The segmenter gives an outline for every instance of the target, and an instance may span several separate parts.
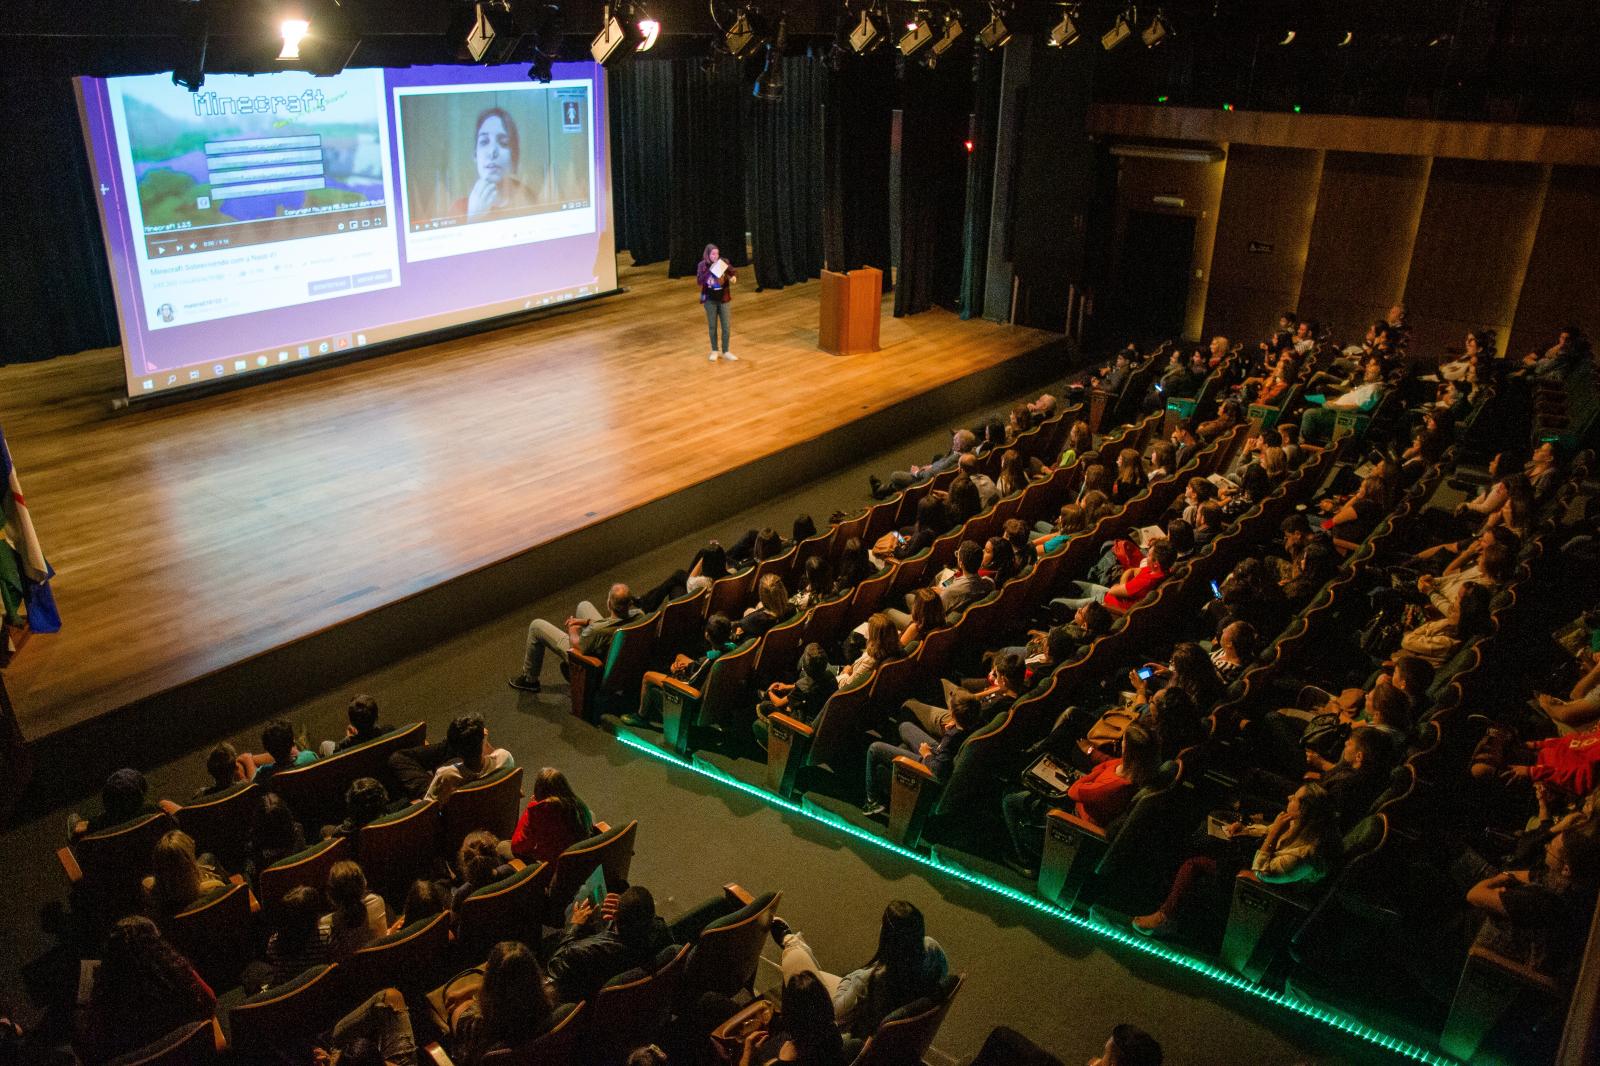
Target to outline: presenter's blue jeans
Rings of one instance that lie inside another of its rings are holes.
[[[731,332],[731,310],[729,304],[708,299],[703,304],[706,315],[710,337],[711,349],[725,353],[728,351]],[[721,326],[721,342],[719,347],[718,340],[718,325],[719,321]]]

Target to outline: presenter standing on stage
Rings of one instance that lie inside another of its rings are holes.
[[[720,358],[729,361],[737,361],[737,356],[728,351],[731,328],[731,288],[736,279],[734,270],[721,258],[719,248],[714,244],[707,244],[697,268],[697,280],[700,290],[700,301],[705,311],[710,337],[711,349],[708,359],[715,363],[719,358],[718,327],[719,321],[721,328]]]

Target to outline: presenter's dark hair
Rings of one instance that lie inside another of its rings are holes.
[[[518,170],[520,155],[520,140],[516,123],[509,113],[500,107],[493,107],[480,112],[474,126],[473,140],[475,147],[477,137],[485,121],[491,117],[499,117],[506,131],[511,158],[511,170]]]

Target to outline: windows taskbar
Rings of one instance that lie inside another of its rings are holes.
[[[136,400],[157,394],[264,372],[310,360],[343,355],[362,349],[408,339],[426,339],[430,333],[465,325],[491,322],[506,316],[538,311],[609,292],[597,284],[587,284],[567,289],[501,301],[462,312],[435,315],[400,323],[381,325],[292,342],[264,350],[235,354],[174,368],[147,371],[131,382],[130,399]]]

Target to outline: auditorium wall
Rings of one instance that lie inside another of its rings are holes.
[[[1162,114],[1164,108],[1092,108],[1087,128],[1108,143],[1159,143],[1223,149],[1227,157],[1217,164],[1130,158],[1117,159],[1116,217],[1109,258],[1116,263],[1129,210],[1170,210],[1199,218],[1185,335],[1192,341],[1220,331],[1241,340],[1260,337],[1284,308],[1294,308],[1332,328],[1337,338],[1355,338],[1394,302],[1405,302],[1414,331],[1414,351],[1433,357],[1458,347],[1469,328],[1494,328],[1503,351],[1520,352],[1549,345],[1560,325],[1575,321],[1593,333],[1600,325],[1600,183],[1600,153],[1588,167],[1566,162],[1582,156],[1595,131],[1540,128],[1485,141],[1486,134],[1445,123],[1408,123],[1408,137],[1395,136],[1390,120],[1374,120],[1370,151],[1349,150],[1362,139],[1361,119],[1344,118],[1305,128],[1243,116],[1237,121]],[[1137,272],[1115,267],[1099,280],[1101,304],[1130,299],[1136,294],[1115,289],[1138,284]],[[1492,142],[1491,159],[1404,153],[1407,144],[1445,154]],[[1150,200],[1157,195],[1182,199],[1185,206],[1163,208]],[[1307,128],[1325,131],[1326,147],[1308,143]],[[1217,134],[1265,141],[1208,139]]]

